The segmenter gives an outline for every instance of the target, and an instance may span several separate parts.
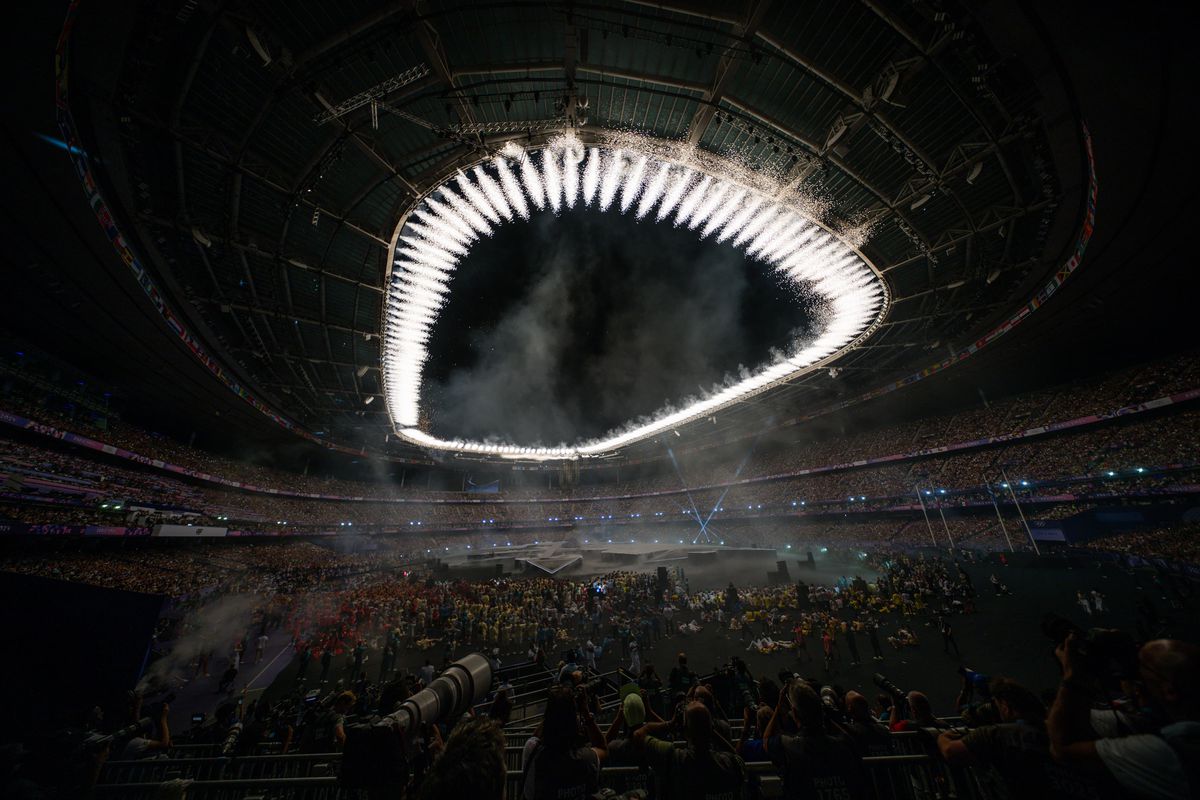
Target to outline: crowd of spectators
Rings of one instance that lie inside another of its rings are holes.
[[[163,547],[131,547],[119,546],[81,549],[76,541],[42,536],[37,540],[8,546],[0,558],[0,570],[84,583],[108,588],[181,598],[238,593],[265,595],[303,589],[377,569],[398,569],[409,562],[404,555],[392,552],[339,553],[331,549],[303,541],[237,543],[232,549],[208,547],[196,542],[179,542]]]
[[[877,429],[758,447],[732,485],[728,451],[680,452],[680,472],[639,473],[636,481],[527,492],[519,488],[486,495],[408,489],[398,498],[395,487],[351,482],[320,484],[311,477],[236,464],[111,419],[90,434],[148,455],[222,475],[284,488],[285,494],[240,491],[62,444],[44,446],[32,436],[0,442],[0,522],[36,526],[37,532],[79,531],[71,526],[96,526],[143,535],[159,524],[216,526],[254,535],[376,533],[403,534],[410,551],[493,546],[500,542],[569,537],[690,541],[698,514],[715,529],[736,530],[740,544],[765,544],[941,546],[943,542],[989,549],[1023,548],[1028,539],[1012,501],[1014,493],[1031,519],[1059,520],[1106,503],[1185,498],[1194,491],[1200,464],[1195,443],[1200,440],[1200,411],[1184,406],[1163,415],[1136,416],[1041,437],[859,467],[838,466],[860,459],[997,435],[1158,397],[1190,386],[1198,379],[1190,358],[1163,361],[1093,381],[1010,398],[979,409]],[[285,491],[329,491],[331,486],[350,495],[390,499],[347,501],[305,499]],[[32,416],[48,408],[12,392],[3,401]],[[95,419],[94,410],[84,417],[41,414],[48,423]],[[824,470],[803,476],[788,473],[811,468]],[[990,511],[994,499],[1000,507],[1000,519]],[[1134,537],[1131,548],[1150,540]],[[1190,553],[1185,544],[1172,552]]]
[[[845,464],[862,459],[916,452],[958,443],[1014,434],[1031,428],[1095,414],[1103,416],[1123,407],[1200,386],[1200,370],[1194,357],[1179,356],[1080,382],[1002,399],[985,407],[862,430],[829,430],[817,424],[760,444],[742,468],[740,479],[756,479]],[[283,471],[267,466],[220,456],[135,427],[109,414],[99,422],[94,414],[67,413],[46,400],[45,390],[35,393],[11,391],[1,400],[9,410],[92,437],[139,454],[231,480],[288,491],[383,499],[447,499],[459,494]],[[926,470],[907,476],[975,481],[982,470],[1006,462],[1046,476],[1097,474],[1138,464],[1194,463],[1193,435],[1197,426],[1194,411],[1190,418],[1160,420],[1150,428],[1123,435],[1125,428],[1104,426],[1091,433],[1092,438],[1072,448],[1045,447],[1039,440],[1027,443],[1032,452],[1002,450],[1006,457],[944,464],[945,469]],[[583,483],[562,488],[503,486],[505,498],[574,499],[585,497],[617,497],[677,489],[681,478],[689,487],[726,483],[747,449],[744,443],[735,442],[725,447],[675,452],[676,466],[661,462],[656,469],[639,469],[635,480]]]
[[[1144,530],[1130,531],[1094,539],[1086,544],[1089,548],[1150,558],[1158,558],[1195,564],[1200,562],[1200,522],[1185,522],[1172,526]]]
[[[1195,459],[1157,463],[1151,448],[1166,457],[1181,459],[1200,437],[1200,412],[1188,411],[1168,418],[1138,421],[1118,431],[1093,430],[1062,434],[1049,440],[925,457],[919,460],[666,494],[648,494],[610,499],[514,501],[503,495],[476,496],[458,495],[436,503],[414,499],[408,502],[329,501],[235,491],[190,483],[183,479],[94,461],[87,453],[73,454],[8,441],[0,461],[0,473],[5,479],[0,492],[5,519],[31,523],[149,526],[161,522],[187,522],[256,531],[298,530],[336,532],[356,526],[411,532],[418,527],[460,528],[551,527],[581,524],[651,523],[695,516],[694,506],[718,520],[742,517],[806,516],[839,512],[911,511],[924,501],[930,511],[990,505],[993,497],[1007,507],[1011,499],[999,471],[1005,469],[1021,502],[1033,504],[1077,498],[1082,502],[1141,495],[1154,496],[1191,491],[1197,469]],[[1114,470],[1112,440],[1118,437],[1143,443]],[[1047,460],[1075,465],[1067,472],[1039,468]]]

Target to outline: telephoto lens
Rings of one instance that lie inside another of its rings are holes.
[[[426,687],[405,700],[394,713],[371,722],[347,726],[339,781],[342,787],[368,789],[401,789],[408,777],[407,757],[404,739],[406,732],[415,731],[423,725],[461,717],[486,696],[494,681],[489,659],[481,653],[473,653],[456,661]]]

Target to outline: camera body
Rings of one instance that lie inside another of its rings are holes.
[[[1095,628],[1084,630],[1068,620],[1052,612],[1044,616],[1041,626],[1042,631],[1057,647],[1063,644],[1070,635],[1075,634],[1070,644],[1072,659],[1077,668],[1085,674],[1099,679],[1106,687],[1115,688],[1121,680],[1136,679],[1138,675],[1138,646],[1130,635],[1120,630]]]

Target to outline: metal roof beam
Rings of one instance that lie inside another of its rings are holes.
[[[1006,214],[999,214],[989,222],[981,224],[975,229],[948,238],[942,237],[934,244],[930,245],[930,251],[935,253],[951,249],[957,245],[968,240],[973,236],[998,230],[1007,226],[1012,221],[1041,210],[1053,201],[1043,200],[1025,207],[1016,209],[1008,209]],[[882,273],[886,274],[903,267],[920,262],[928,256],[924,252],[901,261],[892,263],[880,269]],[[996,211],[997,206],[985,210],[981,216],[988,216]]]
[[[513,74],[520,78],[531,72],[558,72],[563,70],[563,61],[536,61],[536,62],[493,64],[471,64],[454,68],[451,74],[455,81],[464,76],[480,74],[492,75],[505,74]]]
[[[469,104],[458,92],[454,74],[438,32],[428,19],[421,19],[416,24],[414,30],[418,42],[434,74],[453,91],[458,114],[462,123],[472,123],[476,121]]]
[[[355,364],[343,361],[310,357],[297,356],[292,354],[281,354],[286,358],[291,358],[302,359],[317,364],[356,369],[361,365],[356,366]],[[250,348],[237,346],[228,348],[233,352],[239,352],[248,354],[257,357],[261,354]],[[378,370],[378,366],[369,366],[369,369]],[[352,390],[345,390],[348,392]]]
[[[384,292],[381,286],[364,283],[337,273],[315,267],[277,251],[265,250],[254,244],[224,237],[205,231],[204,235],[213,242],[238,250],[243,255],[249,253],[275,261],[282,261],[304,271],[310,272],[380,294]],[[178,224],[172,221],[141,214],[138,218],[140,221],[180,233]],[[254,289],[251,270],[246,263],[245,268],[253,295],[257,298],[257,293]]]
[[[204,143],[196,140],[179,130],[166,125],[150,116],[138,115],[139,120],[164,130],[180,143],[206,155],[225,166],[256,179],[264,185],[289,198],[294,198],[296,202],[333,219],[343,222],[349,229],[385,248],[390,247],[390,242],[353,221],[340,217],[336,212],[324,208],[302,196],[294,196],[292,191],[275,180],[236,161],[227,154],[215,149]],[[214,136],[216,132],[208,132]]]
[[[688,127],[687,139],[692,146],[698,143],[708,126],[723,96],[727,83],[740,69],[742,60],[734,56],[738,43],[752,39],[771,4],[771,0],[751,0],[751,5],[744,20],[734,24],[732,34],[734,42],[719,58],[711,86],[704,92],[702,104],[698,107]]]
[[[578,72],[586,72],[614,78],[629,80],[635,80],[703,94],[710,89],[710,85],[697,82],[690,82],[675,78],[663,77],[637,71],[584,63],[580,63],[577,67]]]
[[[944,44],[948,39],[944,38],[928,47],[909,28],[875,0],[861,0],[865,5],[897,34],[903,38],[921,54],[936,70],[943,80],[944,84],[966,110],[990,142],[995,144],[998,138],[986,120],[962,94],[947,73],[945,68],[933,56],[940,44]],[[1022,200],[1021,193],[1002,151],[997,148],[996,157],[1009,183],[1015,203],[1020,204]]]

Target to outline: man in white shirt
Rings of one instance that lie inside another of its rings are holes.
[[[1139,675],[1146,701],[1168,721],[1157,733],[1098,739],[1091,723],[1091,704],[1096,692],[1095,678],[1084,671],[1073,634],[1055,651],[1063,668],[1063,679],[1046,723],[1055,760],[1088,771],[1106,770],[1129,796],[1141,798],[1187,798],[1200,796],[1200,646],[1177,640],[1155,640],[1143,645],[1138,654]]]

